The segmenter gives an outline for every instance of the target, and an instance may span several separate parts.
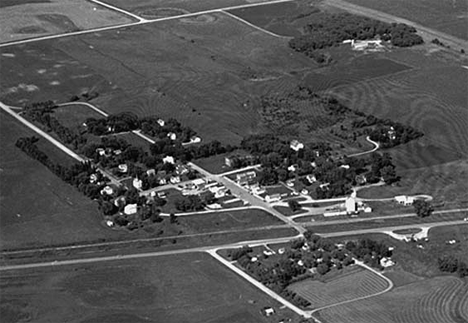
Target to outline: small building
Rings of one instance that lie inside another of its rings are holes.
[[[289,187],[294,187],[294,180],[291,179],[286,181],[286,185]]]
[[[298,150],[299,152],[299,150],[304,148],[304,144],[300,142],[297,140],[292,140],[290,143],[290,148],[297,152]]]
[[[126,200],[124,196],[121,196],[117,197],[114,201],[114,205],[119,208],[126,205]]]
[[[124,211],[125,214],[129,215],[137,213],[137,204],[129,204],[125,206]]]
[[[175,140],[177,139],[177,135],[173,132],[169,132],[167,135],[167,137],[171,139],[171,140]]]
[[[89,183],[93,183],[97,182],[98,179],[97,174],[91,174],[90,177],[89,181],[91,182]]]
[[[205,185],[205,180],[200,178],[193,180],[192,182],[195,186],[200,187]]]
[[[101,195],[105,195],[104,194],[108,195],[112,195],[114,192],[113,188],[109,186],[105,186],[101,191]]]
[[[143,183],[142,180],[138,179],[139,178],[134,178],[132,183],[133,187],[139,190],[143,189],[142,188]]]
[[[262,194],[266,193],[266,190],[261,187],[258,185],[256,186],[252,186],[251,188],[252,194],[257,195],[257,196]]]
[[[170,156],[167,156],[162,159],[163,163],[166,163],[175,164],[175,160],[174,157]]]
[[[162,177],[163,178],[159,178],[158,183],[160,185],[166,185],[167,183],[167,182],[166,178]]]
[[[372,208],[368,206],[365,206],[363,210],[365,214],[366,213],[371,213],[372,212]]]
[[[113,152],[115,155],[119,155],[122,154],[122,150],[118,149]]]
[[[125,173],[128,172],[128,168],[127,164],[120,164],[118,167],[118,168],[121,173]]]
[[[179,164],[179,165],[176,166],[176,173],[179,175],[183,175],[188,173],[189,172],[188,168],[184,165]]]
[[[265,197],[265,201],[269,203],[277,202],[281,200],[281,195],[279,194],[272,194],[270,195],[266,195]]]
[[[361,174],[360,175],[356,175],[355,180],[358,185],[363,185],[367,183],[367,179],[365,175]]]
[[[280,255],[285,253],[285,248],[279,248],[278,250],[278,254],[280,254]]]
[[[239,185],[244,185],[249,183],[252,179],[256,177],[256,172],[254,171],[250,171],[245,173],[236,174],[236,181],[237,181]]]
[[[312,184],[316,182],[317,180],[316,176],[312,174],[310,174],[306,176],[306,178],[309,182],[310,183]]]
[[[114,222],[110,220],[107,220],[106,223],[107,226],[110,227],[114,226]]]
[[[330,210],[323,213],[324,217],[331,217],[335,216],[346,215],[348,214],[346,210]]]
[[[181,180],[179,176],[172,176],[170,179],[170,181],[172,184],[176,184],[181,182]]]
[[[310,192],[306,189],[302,189],[300,193],[303,195],[308,195],[309,193]]]
[[[156,174],[156,173],[155,169],[148,169],[146,172],[147,175],[150,176],[155,176]]]
[[[394,263],[390,258],[384,257],[380,260],[380,265],[385,268],[391,267],[391,266],[395,265],[395,261]]]
[[[317,166],[316,162],[314,161],[309,164],[314,168],[318,167]]]
[[[298,166],[296,163],[295,165],[290,165],[288,168],[287,167],[288,171],[293,172],[295,172],[298,167]]]
[[[329,188],[330,183],[325,183],[320,185],[319,184],[320,189],[324,190],[328,190]]]
[[[340,168],[346,169],[350,169],[350,166],[346,164],[347,165],[341,165]]]
[[[391,140],[395,140],[396,138],[396,132],[393,126],[391,126],[387,133],[389,139]]]
[[[273,308],[269,307],[268,308],[264,308],[263,311],[266,316],[270,316],[274,314],[275,314],[275,312]]]
[[[157,122],[161,127],[164,127],[165,123],[165,121],[161,119],[158,119]]]
[[[196,136],[194,136],[190,138],[190,143],[200,143],[202,141],[200,137]]]

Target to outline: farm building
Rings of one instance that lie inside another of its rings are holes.
[[[378,40],[358,40],[350,39],[352,40],[347,40],[343,41],[343,44],[351,44],[352,49],[361,51],[366,50],[372,50],[376,51],[378,50],[382,50],[384,47],[381,40],[377,39]]]
[[[300,142],[297,140],[292,140],[290,143],[290,148],[297,152],[298,150],[299,152],[299,150],[304,148],[304,144]]]
[[[281,195],[279,194],[272,194],[270,195],[266,195],[265,197],[265,201],[269,203],[277,202],[281,200]]]
[[[132,183],[133,187],[139,190],[141,189],[143,184],[142,180],[138,179],[139,178],[134,178]]]
[[[157,122],[162,128],[165,124],[165,121],[161,119],[158,119]]]
[[[385,268],[387,268],[391,266],[395,265],[395,261],[394,263],[390,258],[384,257],[380,260],[380,265]]]
[[[352,197],[350,197],[346,199],[345,203],[346,213],[349,214],[353,214],[357,213],[357,205],[356,200]]]
[[[343,210],[340,209],[336,210],[331,210],[324,212],[323,216],[324,215],[326,217],[338,216],[342,215],[346,215],[348,214],[346,210]]]

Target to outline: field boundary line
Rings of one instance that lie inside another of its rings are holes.
[[[279,35],[251,23],[225,10],[221,10],[220,12],[237,20],[245,24],[271,36],[284,39],[292,39],[293,37]]]
[[[175,20],[183,18],[187,18],[201,15],[206,14],[222,12],[225,10],[230,10],[261,6],[278,3],[289,2],[294,0],[274,0],[272,1],[263,2],[257,3],[251,3],[240,5],[221,8],[213,9],[190,13],[173,16],[158,18],[149,20],[141,20],[137,22],[116,25],[84,30],[73,32],[50,35],[46,35],[38,37],[2,43],[0,43],[0,48],[12,46],[27,43],[45,40],[61,38],[93,33],[125,28],[140,25],[153,23],[157,22]]]
[[[136,19],[141,22],[146,21],[148,20],[137,15],[120,8],[117,7],[98,0],[91,0],[91,2],[101,6],[105,7],[114,11],[116,11],[132,17]]]
[[[310,318],[312,317],[310,313],[301,309],[285,299],[276,293],[254,278],[244,271],[237,267],[227,260],[225,259],[217,253],[217,249],[213,249],[211,250],[207,250],[207,253],[234,272],[261,290],[272,298],[281,303],[296,313],[306,318]]]
[[[385,289],[374,294],[364,296],[349,300],[343,301],[338,303],[332,304],[316,309],[312,310],[310,313],[311,315],[319,311],[329,308],[349,303],[367,299],[369,298],[378,296],[383,294],[391,290],[394,286],[393,282],[382,274],[369,266],[360,261],[354,258],[356,265],[363,267],[363,268],[368,270],[380,277],[386,281],[388,285]]]

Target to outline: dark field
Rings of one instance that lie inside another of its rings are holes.
[[[443,1],[437,0],[417,0],[413,1],[399,0],[346,0],[347,2],[377,10],[404,18],[405,18],[420,24],[446,33],[463,39],[468,40],[468,31],[467,27],[468,21],[468,2],[464,0]]]
[[[13,322],[23,320],[38,322],[137,322],[177,322],[272,322],[260,314],[261,307],[270,306],[277,310],[276,319],[281,317],[297,319],[292,312],[280,308],[278,303],[223,266],[206,254],[196,253],[135,260],[125,260],[96,263],[92,265],[78,265],[1,273],[1,314],[2,320]]]

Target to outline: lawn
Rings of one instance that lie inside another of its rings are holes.
[[[120,24],[128,23],[133,21],[128,16],[121,14],[90,2],[79,2],[71,0],[33,1],[14,1],[9,0],[1,2],[0,6],[1,10],[0,17],[3,26],[0,38],[0,42],[5,42],[53,34],[63,33]],[[83,19],[84,16],[88,18]]]
[[[388,284],[383,278],[370,271],[354,265],[352,268],[347,268],[341,273],[329,280],[324,282],[316,280],[305,280],[288,286],[288,289],[296,293],[306,299],[311,303],[310,308],[313,309],[342,302],[345,301],[378,293],[386,288]]]
[[[257,289],[206,254],[194,253],[189,254],[130,260],[122,260],[82,265],[64,266],[20,271],[4,272],[0,278],[1,294],[1,312],[3,320],[10,322],[24,320],[39,322],[158,322],[163,321],[168,323],[175,322],[272,322],[261,314],[262,307],[272,307],[276,310],[275,319],[290,318],[296,323],[299,318],[287,309],[282,309],[278,303]]]
[[[468,40],[468,33],[467,31],[468,17],[465,13],[468,12],[468,3],[463,0],[446,1],[430,0],[417,0],[413,1],[399,0],[346,0],[347,2],[377,10],[400,17],[405,18],[420,24],[446,33],[463,39]]]
[[[430,323],[453,322],[466,322],[468,318],[468,292],[467,283],[455,277],[445,276],[413,282],[396,288],[382,295],[363,300],[342,305],[319,311],[319,318],[321,322],[328,323],[378,323],[393,323],[397,322],[406,323]]]

